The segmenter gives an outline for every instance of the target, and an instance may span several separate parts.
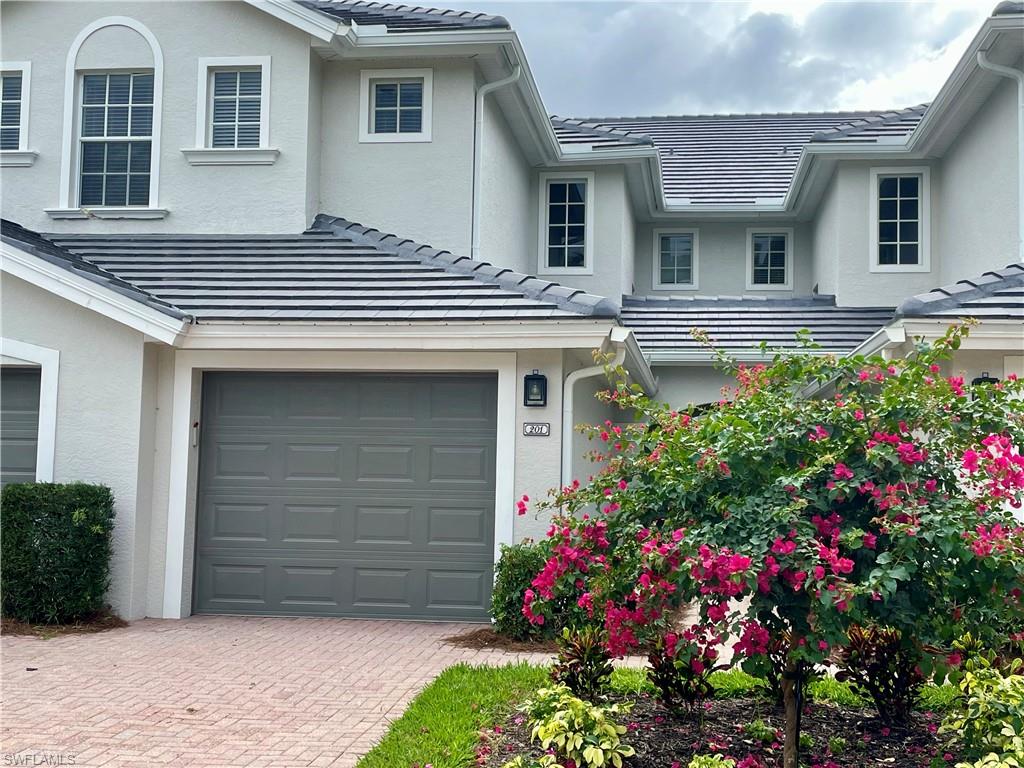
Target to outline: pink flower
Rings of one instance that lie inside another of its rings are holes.
[[[857,409],[854,413],[855,420],[860,421],[864,420],[865,416],[863,410]]]
[[[624,491],[627,489],[628,485],[625,479],[620,479],[618,483],[618,486],[620,490]]]
[[[877,535],[870,533],[865,533],[863,537],[863,544],[865,548],[873,550],[875,549],[877,542]]]
[[[833,471],[833,474],[836,478],[841,480],[846,479],[853,479],[854,474],[845,464],[841,463],[837,463]]]
[[[824,579],[826,574],[826,570],[823,566],[817,565],[813,569],[814,578],[819,581]]]

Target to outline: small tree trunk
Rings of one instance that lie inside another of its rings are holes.
[[[797,670],[791,667],[787,669],[781,681],[785,711],[785,733],[783,759],[783,768],[799,768],[799,703],[796,690],[797,682],[796,678]]]

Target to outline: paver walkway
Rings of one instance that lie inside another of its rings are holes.
[[[50,639],[10,636],[2,637],[2,691],[0,695],[0,765],[150,766],[165,765],[213,768],[220,766],[318,766],[349,767],[373,745],[421,688],[445,668],[459,662],[499,664],[522,659],[545,661],[547,656],[461,649],[442,642],[442,638],[470,629],[470,625],[333,619],[197,616],[182,620],[141,620],[125,628],[92,635],[73,635]]]

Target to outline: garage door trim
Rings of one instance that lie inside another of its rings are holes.
[[[57,415],[58,383],[60,354],[58,350],[40,346],[3,336],[0,340],[0,352],[6,361],[14,364],[25,363],[40,368],[40,388],[38,416],[38,434],[35,478],[37,482],[52,482],[54,475]]]
[[[461,372],[498,373],[497,407],[494,542],[492,557],[496,562],[502,544],[511,544],[513,539],[516,423],[517,357],[515,352],[422,350],[380,351],[388,342],[378,340],[377,349],[369,351],[347,350],[285,350],[276,352],[269,362],[266,350],[189,349],[177,352],[174,361],[171,413],[171,446],[165,555],[163,567],[164,581],[161,617],[180,618],[190,614],[192,602],[197,490],[197,448],[193,446],[193,426],[200,418],[201,373],[205,371],[302,371],[386,373],[457,373]]]

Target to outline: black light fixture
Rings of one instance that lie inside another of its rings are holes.
[[[527,374],[524,378],[524,406],[531,407],[543,407],[547,405],[547,379],[545,375],[539,373],[535,368],[531,374]]]
[[[996,384],[1000,381],[998,378],[992,377],[988,371],[983,371],[981,376],[974,378],[971,382],[972,388],[982,385],[992,385]],[[972,393],[972,399],[975,397]]]

